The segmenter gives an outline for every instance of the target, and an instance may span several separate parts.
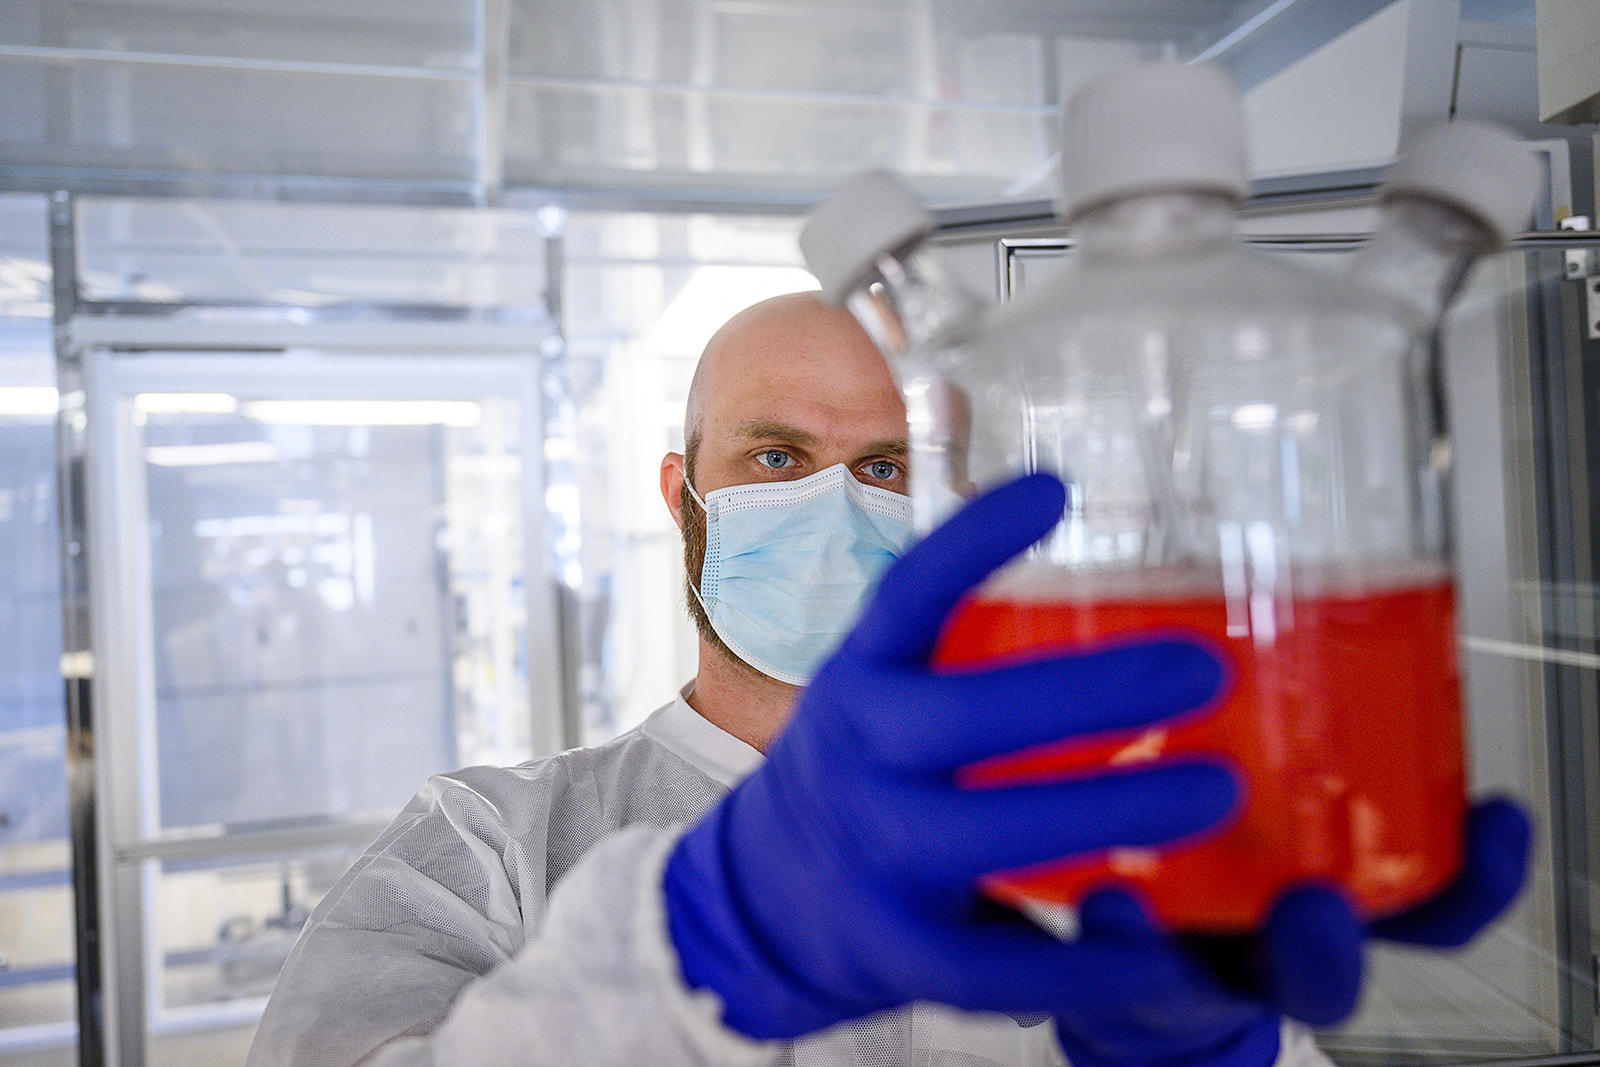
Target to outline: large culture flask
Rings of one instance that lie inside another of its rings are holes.
[[[1121,71],[1087,88],[1065,109],[1062,212],[1075,231],[1075,250],[1060,272],[1004,307],[989,307],[950,284],[927,243],[928,217],[890,175],[867,175],[816,211],[801,244],[829,296],[849,303],[891,360],[907,401],[915,522],[926,532],[978,489],[1027,471],[1051,470],[1068,486],[1066,514],[1043,542],[992,578],[949,622],[935,659],[949,669],[1178,631],[1208,644],[1225,661],[1230,681],[1219,701],[1171,727],[1029,750],[966,769],[972,787],[1204,753],[1231,761],[1246,785],[1241,811],[1220,833],[1160,850],[1129,850],[996,876],[990,890],[1009,902],[1070,904],[1095,883],[1132,882],[1166,923],[1199,933],[1255,930],[1281,892],[1313,878],[1342,885],[1367,918],[1390,914],[1437,893],[1458,868],[1466,792],[1448,531],[1448,459],[1434,330],[1469,265],[1525,225],[1536,173],[1531,153],[1499,130],[1459,122],[1432,131],[1399,161],[1384,188],[1381,232],[1340,271],[1315,271],[1242,244],[1236,210],[1247,189],[1240,103],[1219,69],[1161,63]]]

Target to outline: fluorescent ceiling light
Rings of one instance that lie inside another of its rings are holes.
[[[55,416],[58,411],[58,392],[53,386],[15,386],[11,387],[0,387],[0,416]]]
[[[277,447],[271,441],[242,441],[205,444],[162,446],[150,446],[144,449],[145,460],[150,464],[165,467],[189,467],[243,464],[276,463],[278,459]]]
[[[228,414],[237,411],[238,401],[234,396],[223,393],[140,393],[133,398],[136,411],[147,414]]]
[[[1279,413],[1277,406],[1269,403],[1252,403],[1241,405],[1232,411],[1231,420],[1237,428],[1245,430],[1263,430],[1273,428],[1278,421]]]
[[[338,426],[419,425],[475,426],[481,421],[481,408],[477,402],[457,400],[262,400],[243,403],[241,410],[244,415],[259,422],[276,425],[334,425]]]

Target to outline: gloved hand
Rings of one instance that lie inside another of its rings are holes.
[[[1067,736],[1153,724],[1213,699],[1223,679],[1220,662],[1195,645],[1166,639],[964,674],[934,674],[926,664],[946,614],[987,573],[1047,532],[1061,516],[1065,491],[1054,478],[1033,475],[976,500],[891,568],[857,627],[811,682],[765,763],[686,834],[669,859],[664,880],[669,928],[688,982],[721,995],[727,1025],[756,1038],[788,1038],[919,998],[971,1009],[1049,1013],[1060,1018],[1110,1005],[1200,1004],[1183,1022],[1186,1050],[1232,1044],[1266,1021],[1255,1041],[1271,1046],[1250,1062],[1267,1063],[1276,1049],[1276,1020],[1261,1005],[1227,992],[1173,941],[1136,929],[1131,935],[1119,916],[1086,916],[1081,937],[1064,943],[976,894],[975,883],[985,873],[1115,846],[1150,846],[1216,828],[1236,806],[1237,787],[1229,770],[1200,761],[1115,770],[1074,781],[973,790],[956,786],[954,770],[980,759]]]

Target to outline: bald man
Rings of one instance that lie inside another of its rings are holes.
[[[860,484],[902,495],[907,492],[905,407],[883,359],[849,312],[824,304],[814,292],[774,297],[736,315],[708,343],[692,380],[686,407],[684,453],[669,453],[661,463],[660,484],[664,499],[684,537],[688,608],[699,635],[698,673],[685,699],[706,720],[763,753],[785,720],[799,691],[796,686],[768,675],[734,654],[713,625],[698,589],[705,551],[706,511],[696,500],[726,487],[799,481],[840,465]],[[842,627],[827,644],[834,644],[844,633]]]
[[[697,677],[639,727],[607,743],[507,768],[471,768],[434,777],[318,906],[285,966],[252,1046],[250,1065],[565,1064],[670,1067],[693,1064],[1058,1065],[1070,1028],[1077,1067],[1249,1067],[1327,1063],[1301,1031],[1283,1031],[1276,1011],[1216,991],[1180,950],[1121,905],[1085,910],[1079,936],[1067,943],[978,904],[978,875],[1019,866],[1017,848],[1041,859],[1123,844],[1164,842],[1206,827],[1232,809],[1232,777],[1216,766],[1148,768],[1055,786],[962,790],[953,771],[982,752],[1177,714],[1212,698],[1222,675],[1211,657],[1173,642],[947,676],[926,666],[931,635],[962,593],[1060,519],[1061,487],[1042,476],[977,502],[909,552],[904,408],[883,361],[851,317],[806,293],[769,300],[734,317],[708,344],[690,389],[684,453],[664,457],[660,488],[684,539],[689,601],[700,635]]]

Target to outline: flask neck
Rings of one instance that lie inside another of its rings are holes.
[[[1418,327],[1428,329],[1435,325],[1458,294],[1469,268],[1476,260],[1496,247],[1497,241],[1489,229],[1476,218],[1446,204],[1420,197],[1396,196],[1385,205],[1377,234],[1355,254],[1351,270],[1354,278],[1384,293],[1412,311]]]
[[[935,251],[921,244],[880,256],[876,262],[874,284],[852,294],[849,306],[880,348],[891,360],[937,340],[981,310],[980,302],[959,285],[951,276]]]
[[[1218,246],[1231,245],[1237,240],[1237,201],[1230,195],[1215,192],[1187,190],[1145,193],[1116,198],[1086,212],[1075,221],[1082,256],[1096,260],[1135,260],[1208,251]]]

